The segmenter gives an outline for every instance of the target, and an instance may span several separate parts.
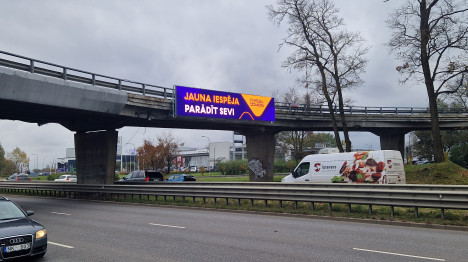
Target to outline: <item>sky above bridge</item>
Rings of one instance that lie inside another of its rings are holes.
[[[232,92],[271,96],[283,93],[292,87],[304,90],[295,80],[301,73],[291,72],[281,66],[282,62],[292,51],[287,48],[278,49],[281,39],[285,36],[286,24],[279,27],[269,21],[265,5],[274,4],[275,0],[202,0],[196,1],[184,0],[166,1],[158,0],[124,1],[104,0],[98,1],[19,0],[15,1],[3,1],[0,11],[0,50],[82,70],[167,87],[178,85]],[[349,30],[359,31],[371,47],[367,71],[363,76],[365,85],[347,93],[354,106],[387,106],[426,107],[427,101],[424,85],[399,85],[400,77],[395,69],[398,64],[393,58],[385,44],[390,38],[390,32],[385,23],[391,11],[400,5],[403,1],[359,0],[336,0],[336,4]],[[73,133],[59,125],[53,124],[42,126],[14,121],[0,120],[0,143],[8,153],[18,146],[31,157],[31,167],[41,167],[57,158],[65,156],[65,149],[74,147]],[[232,132],[171,130],[126,127],[119,130],[119,135],[123,137],[124,153],[142,144],[143,139],[155,140],[162,131],[170,132],[188,147],[205,147],[209,141],[201,136],[208,136],[211,142],[232,141]],[[369,133],[353,133],[351,137],[355,148],[379,148],[378,137]]]

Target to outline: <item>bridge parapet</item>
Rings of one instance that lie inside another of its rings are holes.
[[[153,97],[163,98],[168,100],[155,101],[163,111],[167,108],[166,102],[173,103],[175,89],[123,79],[90,72],[59,65],[3,51],[0,52],[6,59],[0,58],[0,66],[61,79],[68,81],[72,81],[100,87],[115,89],[127,92],[130,94],[139,94],[147,97],[146,101],[151,101]],[[356,114],[363,115],[406,115],[429,114],[429,108],[407,107],[368,107],[348,106],[344,108],[345,114],[350,115]],[[327,106],[321,105],[309,105],[302,104],[281,102],[275,101],[276,114],[281,117],[283,115],[290,115],[329,114],[329,110]],[[443,108],[439,110],[439,114],[443,115],[447,114],[468,115],[468,110],[464,109]],[[129,95],[129,105],[137,105],[143,101],[142,97],[138,97],[137,101],[133,100]],[[13,60],[26,60],[27,63],[15,61]],[[37,66],[39,65],[44,65],[53,69]],[[151,103],[146,103],[146,106],[151,107]],[[334,108],[335,113],[338,113],[338,109]],[[169,108],[174,105],[169,105]]]

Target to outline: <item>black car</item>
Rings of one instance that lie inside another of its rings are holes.
[[[118,181],[120,182],[135,182],[160,181],[164,181],[164,177],[163,176],[160,172],[152,170],[135,170],[127,175],[127,176]]]
[[[18,205],[4,197],[0,197],[0,261],[5,261],[12,258],[29,257],[40,257],[44,256],[47,250],[47,232],[43,225],[42,225],[28,217],[34,214],[34,212],[29,210],[25,212]]]

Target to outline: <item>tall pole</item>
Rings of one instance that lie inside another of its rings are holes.
[[[210,141],[209,137],[205,136],[201,136],[208,139],[208,154],[209,152],[208,159],[208,163],[209,175],[211,172],[211,168],[210,153]]]
[[[46,167],[45,162],[45,158],[46,160],[47,156],[44,156],[43,161],[43,169],[47,168]]]
[[[133,145],[134,151],[133,150],[133,155],[136,156],[135,151],[136,153],[136,148],[134,144],[132,143],[126,143],[132,145]],[[134,161],[134,170],[136,170],[136,164],[135,157],[133,161]],[[130,164],[130,168],[131,170],[131,166]]]
[[[36,157],[36,166],[35,164],[36,168],[35,168],[37,171],[38,167],[38,154],[32,154],[30,155],[35,155]]]

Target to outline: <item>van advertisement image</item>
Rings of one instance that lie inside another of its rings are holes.
[[[341,153],[321,154],[314,154],[304,157],[292,173],[282,179],[282,182],[291,183],[301,182],[316,183],[360,183],[383,184],[406,184],[403,160],[399,151],[391,150],[380,150],[378,151],[365,151]]]
[[[344,162],[339,172],[343,178],[343,182],[368,183],[376,183],[380,184],[385,183],[386,176],[381,174],[385,169],[386,164],[382,161],[377,162],[373,157],[369,157],[369,152],[358,152],[354,154],[354,160],[352,163]],[[391,163],[391,159],[387,161]]]

